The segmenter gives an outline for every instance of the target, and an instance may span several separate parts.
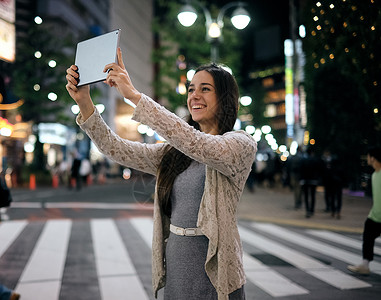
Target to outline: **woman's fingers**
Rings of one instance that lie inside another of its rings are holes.
[[[66,78],[68,82],[73,84],[77,84],[77,79],[72,76],[73,75],[68,74],[67,73]]]
[[[119,47],[117,50],[117,59],[118,63],[113,63],[107,64],[104,68],[103,72],[109,72],[110,70],[114,70],[119,71],[120,69],[125,70],[125,67],[123,61],[121,50]]]
[[[111,64],[107,64],[104,68],[103,72],[105,73],[106,72],[110,72],[112,70],[118,70],[116,69],[120,67],[115,63],[109,63]]]
[[[119,66],[123,69],[126,69],[123,61],[122,52],[120,47],[118,47],[117,50],[117,57]]]
[[[66,71],[68,75],[69,74],[75,77],[78,77],[79,76],[78,71],[78,67],[74,65],[70,66]]]
[[[67,72],[66,78],[68,81],[76,85],[79,81],[79,75],[77,71],[78,69],[78,67],[74,65],[73,65],[65,71]]]
[[[79,91],[78,90],[78,88],[74,85],[70,83],[69,82],[66,86],[66,88],[68,91],[71,90],[75,92]]]

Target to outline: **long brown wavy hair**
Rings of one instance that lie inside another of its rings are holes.
[[[227,132],[232,130],[236,121],[238,112],[239,89],[235,79],[232,75],[221,67],[213,63],[211,64],[200,66],[195,72],[206,71],[213,77],[218,101],[218,106],[216,114],[216,118],[218,123],[218,134],[222,135]],[[171,215],[171,203],[170,198],[174,182],[177,176],[189,167],[192,159],[190,158],[180,151],[171,146],[168,146],[159,166],[157,174],[157,185],[158,199],[162,210],[169,218]],[[188,121],[189,124],[198,130],[200,130],[199,124],[192,119],[190,114]]]

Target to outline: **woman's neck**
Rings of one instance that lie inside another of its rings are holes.
[[[203,126],[200,126],[200,130],[205,133],[213,135],[218,135],[218,129],[214,127],[208,127],[204,128]]]

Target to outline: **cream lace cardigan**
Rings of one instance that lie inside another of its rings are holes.
[[[206,272],[217,291],[219,300],[227,300],[229,294],[242,286],[246,281],[242,261],[242,247],[236,221],[236,209],[255,156],[257,146],[252,136],[242,131],[229,132],[222,135],[214,135],[206,134],[195,129],[144,94],[140,100],[134,112],[133,119],[151,127],[171,145],[184,153],[193,159],[206,165],[206,178],[203,197],[200,206],[197,224],[210,241],[205,264]],[[151,174],[155,175],[167,144],[147,144],[125,140],[118,136],[107,126],[96,110],[85,122],[79,114],[77,118],[77,123],[89,136],[101,152],[117,163]],[[155,192],[153,221],[152,268],[153,287],[156,298],[159,289],[165,286],[165,241],[169,234],[170,219],[161,211]]]

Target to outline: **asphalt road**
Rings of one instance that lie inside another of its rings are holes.
[[[23,300],[47,299],[52,300],[77,299],[85,300],[138,299],[153,299],[150,274],[151,263],[150,259],[152,232],[152,195],[154,191],[154,181],[152,177],[136,176],[127,181],[113,180],[104,185],[92,185],[78,190],[61,187],[56,189],[39,187],[35,190],[23,189],[12,189],[14,201],[11,207],[3,216],[6,221],[0,223],[0,282],[21,292]],[[244,249],[244,265],[248,281],[245,287],[247,299],[269,300],[274,299],[290,300],[333,299],[378,299],[381,292],[381,243],[377,241],[375,261],[371,265],[372,273],[368,276],[353,275],[346,269],[347,265],[361,261],[361,234],[356,231],[340,231],[340,226],[321,227],[330,218],[319,209],[314,220],[304,220],[303,211],[289,211],[293,196],[286,190],[274,190],[258,189],[254,194],[245,193],[239,211],[239,227]],[[369,207],[369,199],[349,199],[343,218],[350,218],[357,212],[361,219]],[[106,254],[110,256],[106,265],[104,259]],[[329,220],[339,225],[341,220]],[[54,251],[46,249],[54,245]]]

